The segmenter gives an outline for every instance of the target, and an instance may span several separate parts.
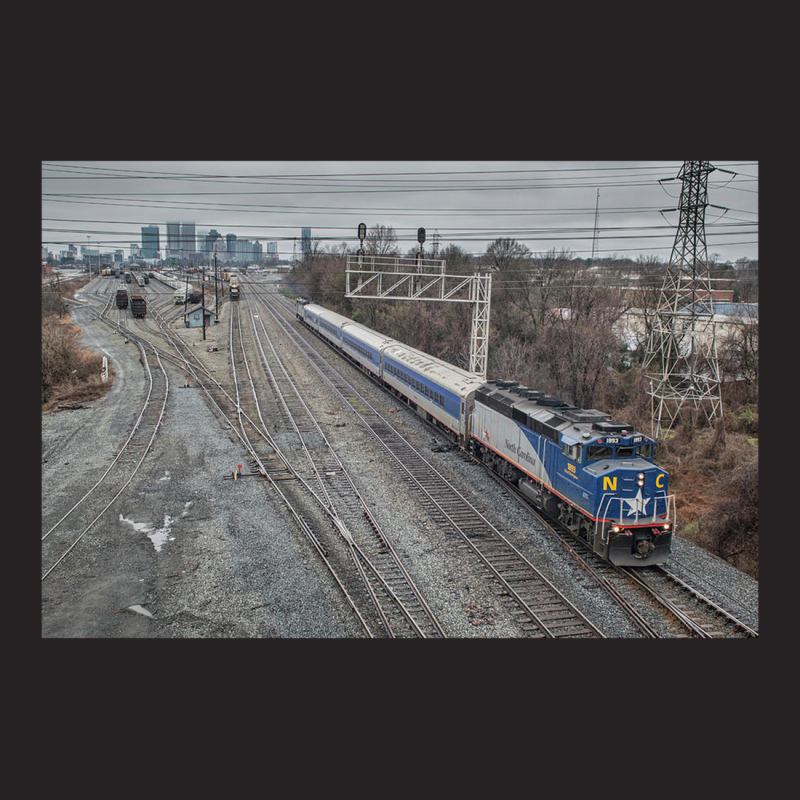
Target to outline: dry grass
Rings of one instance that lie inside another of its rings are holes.
[[[65,298],[70,296],[87,281],[75,281],[62,287],[44,287],[42,297],[42,337],[41,341],[42,413],[62,404],[77,403],[99,398],[110,390],[113,380],[112,371],[109,367],[109,379],[107,383],[101,381],[102,356],[79,346],[80,330],[66,313]]]

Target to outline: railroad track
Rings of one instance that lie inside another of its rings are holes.
[[[334,390],[383,449],[401,476],[417,494],[436,522],[455,537],[478,562],[486,575],[494,581],[501,599],[510,606],[512,615],[525,635],[538,638],[602,638],[603,634],[526,559],[478,509],[448,481],[380,415],[364,397],[321,356],[309,342],[267,305],[274,317],[301,350],[311,365]],[[291,313],[283,306],[281,313]]]
[[[151,338],[156,335],[176,352],[161,351],[164,358],[172,361],[191,375],[195,385],[204,391],[221,418],[236,434],[248,452],[254,473],[266,478],[336,581],[368,636],[375,637],[381,629],[388,636],[444,637],[444,632],[386,541],[379,544],[382,534],[361,499],[346,495],[341,488],[342,468],[332,469],[334,462],[328,460],[311,468],[318,474],[316,485],[308,480],[308,460],[300,461],[306,473],[302,475],[284,453],[292,454],[295,448],[287,445],[285,430],[280,433],[281,445],[276,442],[274,403],[283,403],[286,421],[298,432],[311,435],[312,425],[299,414],[299,395],[292,399],[293,384],[283,380],[283,392],[274,393],[256,361],[261,360],[276,388],[277,353],[272,353],[272,366],[265,362],[270,345],[265,348],[253,325],[241,325],[239,311],[244,304],[232,307],[229,337],[231,379],[227,388],[208,372],[194,353],[172,330],[155,305],[150,305],[148,319],[127,320],[121,325],[108,321],[135,341],[146,340],[155,348]],[[335,476],[342,507],[347,507],[350,520],[347,525],[326,492],[319,489]],[[362,532],[357,542],[353,535],[354,503],[361,503],[361,514],[372,530],[372,543]],[[330,551],[333,537],[345,543],[349,563]],[[310,508],[309,496],[318,502],[317,512]],[[262,413],[262,406],[272,398],[268,413]],[[370,602],[376,613],[370,614],[365,608]],[[255,352],[260,352],[260,359],[252,359]],[[309,461],[319,461],[317,452]]]
[[[626,568],[616,566],[594,554],[586,542],[552,520],[548,521],[538,509],[534,509],[520,493],[493,473],[489,472],[493,480],[512,498],[530,513],[538,526],[550,535],[559,539],[597,586],[607,593],[625,613],[635,627],[647,638],[664,638],[663,627],[657,625],[653,613],[646,614],[642,610],[641,596],[643,592],[660,617],[666,621],[666,628],[677,638],[689,636],[699,638],[734,637],[758,637],[758,632],[700,591],[678,577],[669,568],[669,564],[650,567]],[[465,457],[478,464],[473,457],[465,453]],[[632,589],[638,596],[632,598]]]
[[[148,378],[148,388],[140,411],[129,436],[120,449],[111,464],[93,486],[75,503],[42,536],[43,581],[57,568],[78,545],[117,499],[127,488],[141,467],[152,446],[163,420],[169,393],[169,378],[157,351],[149,353],[143,344],[137,343],[140,349],[142,363]],[[107,316],[111,311],[111,301],[100,314]]]
[[[594,555],[584,541],[575,537],[556,523],[550,524],[515,491],[490,472],[497,483],[529,511],[543,529],[560,538],[580,567],[613,601],[625,614],[639,634],[651,638],[661,638],[665,635],[662,620],[671,634],[678,637],[687,636],[702,638],[735,637],[758,637],[758,632],[698,589],[674,575],[667,566],[632,569],[620,569]],[[430,467],[420,455],[422,467],[406,467],[407,478],[417,483],[423,493],[423,502],[439,514],[440,521],[446,521],[465,532],[475,531],[474,542],[482,540],[482,524],[470,521],[469,513],[458,498],[444,507],[434,499],[426,502],[424,481],[430,473]],[[398,438],[379,430],[377,421],[374,426],[375,433],[387,443],[387,451],[394,457],[403,452],[403,445]],[[517,562],[510,557],[507,562],[513,570]],[[285,312],[293,315],[293,309],[282,303]],[[656,606],[656,613],[642,606]],[[478,463],[467,454],[463,454],[465,459]],[[642,602],[642,593],[646,594],[647,603]],[[348,391],[340,387],[343,397]],[[351,405],[358,405],[348,396]],[[370,419],[365,416],[364,421],[370,424]]]
[[[376,520],[297,389],[273,343],[273,334],[250,312],[250,326],[241,322],[247,303],[241,301],[231,312],[231,354],[237,391],[242,381],[238,379],[237,362],[246,369],[254,400],[265,395],[256,389],[254,373],[246,354],[257,350],[274,399],[282,411],[283,431],[269,433],[270,446],[278,450],[275,440],[280,437],[284,449],[281,453],[282,462],[324,512],[347,547],[361,582],[373,604],[385,633],[393,638],[409,636],[442,638],[446,635]],[[355,598],[359,594],[353,586],[347,593]],[[286,486],[285,492],[290,495],[294,488]],[[299,507],[305,498],[296,498]],[[272,426],[278,427],[272,416]],[[342,569],[343,582],[347,580]]]
[[[758,631],[750,627],[720,605],[675,575],[667,564],[636,569],[630,568],[621,568],[622,572],[651,595],[664,608],[668,610],[687,635],[699,638],[758,638]]]
[[[663,636],[653,623],[652,614],[644,614],[630,598],[632,582],[649,596],[661,614],[671,617],[669,626],[675,636],[713,637],[758,636],[758,632],[694,588],[662,568],[623,571],[593,556],[582,541],[561,533],[557,527],[555,532],[572,552],[583,570],[622,608],[642,635],[650,637]],[[450,503],[447,497],[438,497],[424,483],[431,467],[418,452],[415,456],[409,454],[398,467],[405,480],[412,484],[433,516],[443,526],[459,531],[463,543],[498,581],[508,597],[519,603],[512,593],[517,591],[511,579],[504,586],[505,575],[512,579],[518,567],[517,558],[509,556],[502,546],[497,553],[486,531],[470,512],[463,511],[463,498]],[[281,390],[277,393],[288,407],[282,411],[286,420],[302,420],[301,401],[288,387],[294,385],[288,376],[273,371],[269,380]],[[185,344],[177,344],[180,338],[167,333],[167,338],[180,353],[175,362],[192,372],[198,381],[206,379],[199,361]],[[313,460],[318,461],[316,482],[327,490],[342,477],[336,462],[320,462],[322,451],[315,447]],[[383,421],[384,429],[380,430],[381,421],[376,413],[371,428],[376,438],[386,442],[386,450],[392,458],[401,451],[401,438],[392,438],[394,430]],[[354,412],[367,409],[369,405],[344,381],[337,390]],[[294,317],[294,311],[282,297],[271,292],[270,306],[279,305],[283,314]],[[539,626],[527,610],[519,618],[532,635],[541,635]],[[354,512],[344,494],[340,501],[350,514]],[[305,430],[312,438],[321,434],[310,426]],[[115,327],[133,336],[132,332],[117,322]],[[340,532],[346,541],[349,531],[343,524]],[[111,294],[106,309],[114,314]],[[289,475],[283,466],[278,466],[277,474]],[[116,311],[119,321],[125,320],[125,312]],[[297,333],[283,326],[294,341]],[[139,330],[144,321],[133,320]],[[308,536],[313,540],[316,536],[309,527]],[[522,604],[531,603],[522,595]],[[369,582],[367,570],[362,579]],[[329,496],[325,504],[334,505]],[[267,353],[262,347],[262,361]],[[317,364],[323,362],[318,353]],[[157,323],[164,329],[166,322]]]

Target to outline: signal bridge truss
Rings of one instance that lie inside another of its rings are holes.
[[[446,275],[444,260],[419,258],[413,259],[383,256],[348,255],[346,269],[346,297],[351,298],[469,303],[473,305],[470,347],[470,371],[486,379],[490,310],[491,274],[457,275]]]

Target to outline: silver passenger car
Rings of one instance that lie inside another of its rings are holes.
[[[463,443],[469,433],[469,422],[473,408],[475,390],[486,383],[481,376],[459,368],[414,349],[398,343],[392,343],[383,348],[383,381],[405,396],[441,424],[456,434]]]

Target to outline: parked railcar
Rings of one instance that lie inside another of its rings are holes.
[[[129,300],[127,288],[126,288],[125,284],[120,284],[116,293],[116,304],[119,309],[127,309]]]
[[[143,295],[139,293],[131,294],[130,301],[133,318],[144,318],[146,315],[146,301]]]

